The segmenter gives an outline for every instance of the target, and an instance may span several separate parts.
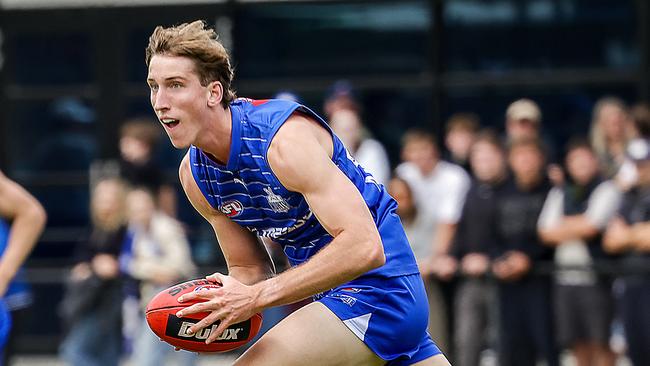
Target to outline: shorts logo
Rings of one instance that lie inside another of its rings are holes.
[[[334,292],[335,293],[330,293],[324,296],[331,298],[340,300],[342,302],[347,305],[351,307],[355,305],[357,301],[355,297],[345,294]]]
[[[351,307],[356,303],[357,299],[351,296],[345,295],[339,295],[339,298],[342,302]]]
[[[232,201],[228,201],[221,205],[220,210],[224,214],[229,217],[236,217],[240,215],[243,211],[243,206],[239,201],[235,200],[230,200]]]
[[[168,317],[167,325],[165,335],[179,339],[201,342],[204,342],[210,335],[214,331],[218,328],[219,323],[216,323],[201,330],[194,334],[188,334],[188,329],[199,321],[196,319],[178,318],[171,314]],[[250,322],[241,322],[243,323],[234,324],[225,329],[217,338],[216,342],[228,343],[229,342],[235,342],[247,339],[250,333]]]

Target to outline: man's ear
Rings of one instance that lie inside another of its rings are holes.
[[[218,81],[212,81],[208,86],[208,106],[212,107],[220,104],[222,100],[223,96],[223,88],[222,84]]]

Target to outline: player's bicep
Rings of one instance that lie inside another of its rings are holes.
[[[179,175],[182,186],[188,198],[193,206],[210,224],[213,228],[229,269],[240,267],[258,267],[263,272],[267,272],[272,271],[272,266],[267,252],[260,240],[252,233],[244,228],[233,222],[223,214],[209,205],[193,178],[189,161],[189,155],[186,155],[181,164],[179,171]]]
[[[8,178],[4,174],[0,173],[0,217],[1,217],[11,220],[22,213],[35,212],[41,215],[44,215],[44,211],[41,205],[35,198],[19,185]]]
[[[314,133],[314,127],[309,125],[312,122],[301,119],[287,122],[279,131],[271,145],[268,156],[271,167],[278,178],[287,188],[303,194],[313,212],[323,226],[331,235],[335,236],[346,230],[365,237],[372,237],[376,242],[380,242],[377,230],[369,210],[363,198],[358,190],[350,180],[334,163],[329,156],[327,149]]]

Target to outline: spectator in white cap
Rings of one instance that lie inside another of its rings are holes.
[[[547,169],[547,174],[553,185],[558,186],[562,184],[564,180],[564,174],[558,162],[555,146],[547,136],[543,135],[541,130],[542,114],[540,107],[535,101],[526,98],[522,98],[511,103],[506,110],[506,145],[511,145],[513,141],[534,139],[541,141],[548,164]]]
[[[541,110],[535,102],[529,99],[520,99],[510,104],[506,111],[506,128],[507,140],[510,141],[516,140],[524,138],[531,139],[535,139],[540,137],[540,129],[542,118]]]

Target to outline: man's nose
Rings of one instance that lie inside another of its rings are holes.
[[[159,90],[155,95],[153,98],[153,106],[156,111],[165,110],[169,109],[170,105],[165,93]]]

